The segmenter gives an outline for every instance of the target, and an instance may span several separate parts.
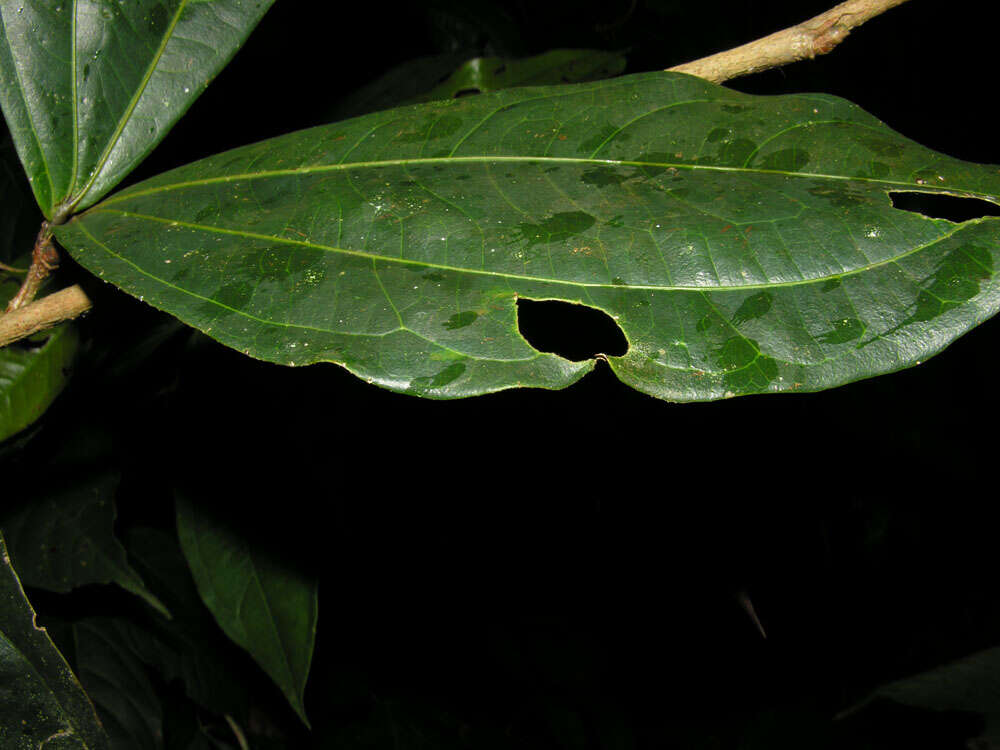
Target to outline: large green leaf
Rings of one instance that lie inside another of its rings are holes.
[[[303,703],[303,698],[314,646],[318,612],[317,582],[282,564],[184,497],[177,496],[177,523],[181,545],[202,599],[228,637],[246,650],[278,686],[302,720],[308,724]]]
[[[7,750],[36,750],[42,747],[64,750],[105,750],[108,746],[108,739],[100,725],[93,707],[66,663],[43,628],[37,626],[34,613],[12,568],[2,536],[0,536],[0,746]]]
[[[128,564],[125,550],[114,536],[115,494],[120,478],[116,472],[105,472],[94,476],[74,477],[68,483],[65,478],[42,478],[37,482],[38,496],[13,513],[0,513],[0,525],[10,542],[11,554],[26,585],[62,593],[87,584],[114,583],[142,598],[161,614],[170,617],[167,609],[146,587],[141,578]]]
[[[41,209],[49,218],[65,216],[98,200],[138,164],[161,139],[233,55],[274,0],[13,0],[0,4],[0,103]]]
[[[388,388],[431,397],[460,397],[518,386],[564,387],[592,369],[594,361],[573,362],[534,350],[517,331],[516,298],[564,300],[603,309],[618,322],[631,344],[626,355],[607,359],[622,381],[663,399],[698,400],[785,390],[816,390],[917,364],[997,311],[996,250],[1000,221],[988,218],[957,224],[892,207],[890,191],[940,192],[1000,201],[999,169],[953,160],[907,140],[844,99],[823,95],[752,97],[683,74],[655,73],[562,87],[517,89],[399,109],[293,134],[218,155],[133,186],[55,230],[59,239],[83,265],[108,280],[251,356],[291,365],[330,361]]]

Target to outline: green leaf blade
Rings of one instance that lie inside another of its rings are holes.
[[[114,535],[115,493],[121,477],[115,472],[105,472],[92,477],[76,478],[71,484],[53,485],[43,480],[40,484],[40,496],[13,514],[0,513],[0,524],[10,542],[11,553],[26,585],[64,594],[83,585],[115,583],[143,600],[168,619],[171,613],[148,589],[139,575],[128,563],[125,550]]]
[[[203,601],[228,637],[248,652],[278,686],[300,718],[308,727],[303,701],[305,688],[313,653],[318,615],[318,590],[316,581],[306,578],[252,547],[249,542],[199,509],[190,501],[177,496],[177,523],[181,545]]]
[[[48,334],[44,342],[36,346],[8,346],[0,350],[0,441],[7,439],[29,426],[42,416],[66,385],[75,360],[79,339],[76,329],[72,324],[63,324]],[[0,293],[0,306],[4,303]]]
[[[108,750],[109,742],[98,720],[93,707],[66,663],[43,628],[36,626],[34,612],[10,563],[4,541],[0,535],[0,745],[11,750],[35,750],[42,746],[82,750]]]
[[[0,7],[0,101],[39,205],[48,218],[62,218],[97,201],[135,167],[163,137],[242,44],[273,0],[145,0],[133,3],[99,2],[95,0],[29,0]]]
[[[509,91],[383,112],[230,151],[155,178],[112,197],[56,232],[80,263],[244,353],[286,365],[333,361],[380,385],[426,397],[459,397],[519,386],[566,387],[594,366],[534,351],[517,331],[516,298],[564,300],[603,309],[619,323],[630,343],[628,354],[608,360],[623,382],[669,400],[706,400],[753,393],[821,389],[919,363],[998,310],[995,255],[1000,223],[990,218],[956,224],[893,208],[890,191],[942,192],[1000,201],[1000,175],[995,168],[959,162],[906,140],[849,102],[821,94],[755,98],[679,74],[645,74],[596,83]]]

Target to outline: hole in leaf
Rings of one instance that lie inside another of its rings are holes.
[[[932,218],[945,219],[957,223],[990,216],[1000,216],[1000,206],[982,199],[941,194],[909,191],[901,192],[895,191],[889,193],[893,208],[914,212]]]
[[[474,88],[467,88],[456,91],[453,98],[459,98],[467,96],[474,95],[482,93],[480,89],[472,87]]]
[[[528,342],[539,351],[555,353],[571,361],[579,361],[592,358],[599,354],[611,356],[622,356],[628,351],[628,343],[621,329],[611,316],[600,310],[583,305],[559,301],[538,301],[520,298],[517,301],[519,330]]]

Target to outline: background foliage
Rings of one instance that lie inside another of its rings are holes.
[[[997,323],[989,321],[919,368],[827,392],[690,406],[659,403],[630,390],[601,366],[566,392],[518,391],[460,402],[430,403],[373,388],[332,366],[290,370],[247,360],[101,284],[91,286],[96,310],[78,324],[83,355],[67,390],[35,430],[1,446],[0,522],[33,605],[123,747],[234,747],[223,714],[235,717],[257,747],[538,747],[543,748],[742,747],[827,747],[957,747],[993,724],[946,701],[916,700],[946,710],[944,714],[880,703],[835,722],[833,716],[864,699],[878,686],[996,646],[1000,639],[1000,601],[996,597],[990,495],[992,399]],[[452,3],[441,0],[393,10],[278,2],[244,48],[128,182],[245,143],[340,117],[365,85],[414,57],[451,58],[445,72],[476,53],[515,58],[564,46],[624,52],[629,72],[658,69],[765,34],[825,9],[827,2],[769,3]],[[987,71],[992,49],[987,18],[913,2],[863,27],[831,56],[730,84],[752,94],[821,91],[847,97],[917,142],[959,158],[1000,164]],[[247,654],[228,642],[187,569],[176,532],[175,490],[251,549],[320,584],[319,632],[304,704],[314,730],[307,734],[285,698]],[[72,491],[109,486],[129,564],[107,579],[145,587],[173,616],[169,621],[120,588],[92,584],[64,595],[39,586],[18,563],[10,521],[58,493],[38,477],[56,477]],[[522,304],[522,327],[541,346],[579,357],[610,348],[589,322]],[[770,636],[762,641],[733,595],[748,590]],[[330,44],[345,29],[365,44]],[[91,283],[67,261],[62,277]],[[921,691],[889,688],[897,698]]]

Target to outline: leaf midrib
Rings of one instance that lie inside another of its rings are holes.
[[[114,209],[104,208],[106,202],[82,215],[106,213],[200,231],[278,243],[384,262],[416,266],[455,273],[463,273],[535,283],[544,283],[583,288],[609,288],[621,290],[638,290],[664,292],[701,292],[706,293],[763,290],[826,282],[870,271],[882,266],[895,263],[951,237],[961,230],[988,221],[1000,221],[1000,217],[985,217],[956,224],[950,231],[898,255],[837,273],[806,279],[739,285],[690,286],[627,284],[575,281],[448,265],[377,254],[367,251],[342,248],[301,240],[218,227]],[[90,238],[97,239],[84,230]]]
[[[979,198],[998,205],[1000,200],[997,195],[960,188],[913,184],[913,182],[831,174],[673,162],[652,162],[571,157],[478,155],[470,156],[427,157],[305,166],[296,168],[241,173],[180,182],[139,190],[127,190],[106,199],[89,211],[99,210],[108,205],[130,199],[195,187],[234,182],[324,173],[368,168],[373,169],[395,166],[412,166],[463,163],[481,164],[500,163],[536,163],[587,165],[615,167],[655,168],[742,174],[767,175],[847,182],[858,182],[911,192],[920,192]]]
[[[380,337],[403,331],[415,336],[442,349],[462,356],[481,361],[521,362],[536,359],[541,356],[550,356],[538,351],[533,356],[526,358],[500,359],[477,356],[456,350],[431,339],[411,328],[403,326],[383,332],[373,333],[345,332],[330,328],[324,328],[297,323],[288,323],[253,315],[243,310],[223,304],[213,299],[176,285],[151,273],[131,260],[115,253],[91,234],[84,226],[79,226],[80,231],[96,246],[109,255],[133,267],[146,278],[165,287],[213,305],[219,308],[265,325],[324,333],[342,334],[350,336]],[[202,329],[207,333],[209,329]]]
[[[50,210],[54,204],[56,190],[47,158],[34,121],[32,108],[28,104],[27,94],[16,58],[11,53],[12,66],[18,85],[18,91],[24,106],[26,118],[38,149],[40,163],[44,171],[46,179],[50,187]],[[7,23],[3,23],[2,13],[0,14],[0,24],[3,28],[4,34],[4,41],[8,49],[12,49]]]
[[[187,5],[189,0],[181,0],[169,26],[165,31],[163,37],[138,86],[99,159],[82,188],[70,197],[64,211],[67,215],[86,197],[89,190],[101,174],[147,87],[172,37],[181,16]],[[77,95],[75,69],[73,75],[74,117],[76,117],[76,99]],[[74,155],[74,175],[69,190],[74,191],[77,176],[75,162],[78,157]],[[79,152],[79,144],[76,140],[76,123],[74,122],[75,151]],[[74,39],[74,62],[75,66],[75,37]]]

